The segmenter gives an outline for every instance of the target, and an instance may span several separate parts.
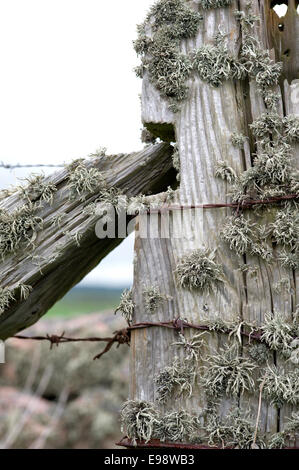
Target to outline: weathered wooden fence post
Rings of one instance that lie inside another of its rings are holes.
[[[122,154],[115,156],[99,155],[89,159],[81,159],[52,175],[46,178],[42,176],[33,177],[21,187],[0,193],[0,339],[4,340],[36,322],[62,297],[123,240],[127,233],[119,234],[117,223],[115,223],[115,233],[109,238],[99,238],[96,233],[96,225],[101,216],[98,210],[102,204],[118,205],[141,193],[159,192],[167,188],[176,177],[171,161],[172,149],[168,144],[161,143],[131,154]]]
[[[123,427],[129,439],[123,441],[124,445],[154,446],[167,445],[242,447],[281,447],[298,445],[298,399],[299,395],[298,356],[298,226],[298,115],[299,98],[297,30],[298,26],[297,1],[289,1],[288,15],[278,21],[271,1],[257,2],[226,0],[159,0],[141,27],[135,46],[143,61],[138,73],[143,77],[142,116],[144,124],[154,135],[176,139],[180,165],[180,187],[169,207],[159,214],[140,215],[139,227],[150,226],[153,237],[136,233],[133,324],[164,323],[156,326],[144,325],[132,331],[130,401],[124,404],[122,412]],[[153,234],[155,228],[162,226],[168,216],[170,223],[170,236]],[[182,232],[176,236],[180,216],[184,219]],[[181,211],[172,210],[171,206],[190,207]]]

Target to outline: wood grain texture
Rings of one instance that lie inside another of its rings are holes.
[[[54,197],[53,205],[43,204],[36,214],[43,219],[43,229],[37,233],[34,250],[25,247],[14,255],[8,257],[0,263],[0,287],[13,289],[20,283],[34,287],[27,301],[15,303],[0,316],[0,338],[5,339],[11,336],[34,323],[49,310],[49,308],[85,276],[89,272],[115,247],[121,242],[122,238],[106,239],[97,239],[95,232],[95,226],[99,217],[90,216],[84,211],[84,207],[95,200],[99,194],[89,194],[83,203],[79,198],[70,201],[70,192],[68,186],[68,170],[64,169],[47,178],[59,188]],[[172,148],[167,144],[158,144],[146,148],[142,151],[127,155],[123,154],[112,157],[102,157],[88,162],[88,166],[96,167],[102,172],[107,182],[108,187],[117,187],[124,191],[127,196],[134,196],[140,193],[159,192],[166,189],[175,179],[175,173],[173,169],[171,160]],[[12,210],[25,202],[20,195],[16,194],[1,201],[0,209]],[[59,227],[55,226],[51,223],[53,216],[65,213]],[[73,235],[80,234],[80,246],[77,245]]]
[[[240,259],[230,251],[227,246],[219,241],[219,233],[231,211],[227,209],[210,209],[193,215],[193,221],[185,221],[186,237],[176,238],[172,231],[170,238],[142,238],[137,232],[135,246],[135,265],[134,298],[136,304],[135,321],[168,321],[178,317],[187,318],[189,322],[200,323],[208,315],[211,319],[218,314],[227,319],[232,319],[239,315],[244,321],[255,321],[259,324],[263,323],[265,314],[276,310],[285,314],[287,318],[291,317],[298,299],[298,277],[293,273],[284,272],[275,262],[271,267],[259,259],[248,256]],[[181,181],[176,203],[184,205],[227,202],[228,185],[214,176],[216,162],[224,159],[239,173],[249,168],[252,164],[255,148],[249,125],[256,118],[266,109],[254,82],[244,83],[229,81],[216,90],[194,76],[189,82],[190,92],[179,113],[173,115],[167,111],[167,102],[155,91],[146,76],[143,83],[142,118],[144,122],[165,123],[174,124],[181,162]],[[160,328],[153,328],[146,330],[133,332],[131,354],[131,381],[130,398],[154,401],[157,397],[154,381],[159,371],[172,363],[175,354],[184,354],[171,345],[177,337],[176,333]],[[181,256],[204,245],[213,249],[218,247],[218,262],[223,265],[227,283],[215,293],[209,296],[188,292],[178,286],[173,272]],[[240,30],[233,13],[236,8],[244,9],[246,1],[236,2],[230,8],[205,11],[205,20],[196,39],[182,42],[182,51],[186,52],[213,41],[219,26],[229,34],[231,50],[237,52],[241,41]],[[263,400],[260,424],[261,431],[274,433],[283,428],[292,411],[289,407],[283,408],[279,415],[278,410]],[[155,314],[150,315],[144,310],[143,285],[159,286],[162,293],[172,296],[172,300],[165,301]],[[197,413],[206,405],[205,398],[199,383],[190,399],[181,398],[162,406],[158,405],[161,410],[182,408]],[[298,105],[292,97],[297,93],[298,82],[294,81],[290,84],[283,83],[279,108],[281,113],[298,113]],[[221,416],[233,405],[252,412],[253,416],[257,416],[258,400],[257,394],[253,397],[246,394],[236,401],[224,397],[220,409]],[[266,47],[271,41],[265,30],[266,18],[270,11],[265,2],[254,2],[255,13],[262,15],[262,21],[255,33]],[[207,343],[203,353],[203,357],[227,342],[227,337],[215,334],[207,336]],[[235,149],[230,142],[231,133],[238,131],[250,137],[243,150]],[[293,293],[275,294],[272,286],[283,277],[289,277]],[[245,264],[257,267],[257,277],[253,279],[241,273],[238,267]],[[197,230],[196,220],[199,216],[203,222],[202,229]],[[171,222],[176,226],[178,215],[170,213]],[[297,166],[299,163],[298,146],[295,155]],[[150,223],[142,217],[140,224]],[[278,361],[273,354],[272,365]]]

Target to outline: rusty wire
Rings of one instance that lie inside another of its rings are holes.
[[[51,350],[56,344],[57,348],[60,344],[82,342],[106,342],[107,344],[103,351],[101,353],[94,357],[94,360],[99,359],[105,354],[109,352],[115,342],[119,348],[119,346],[125,344],[130,345],[131,331],[141,329],[156,327],[166,328],[175,330],[183,335],[185,329],[194,329],[202,331],[211,331],[208,325],[193,324],[179,318],[170,321],[166,322],[144,322],[138,323],[128,326],[129,327],[114,332],[112,337],[102,337],[72,338],[65,336],[65,332],[59,335],[33,336],[25,336],[19,335],[13,336],[13,338],[22,340],[43,341],[49,341]],[[249,340],[262,341],[261,337],[262,335],[261,331],[257,330],[253,332],[248,332],[243,329],[240,332],[241,335],[248,338]],[[227,331],[223,331],[223,333],[230,333],[233,331],[228,328]]]
[[[249,199],[236,203],[212,203],[193,205],[188,206],[182,205],[165,205],[160,208],[150,208],[144,211],[140,211],[140,214],[145,213],[143,214],[161,213],[169,211],[181,210],[190,209],[202,209],[225,208],[232,208],[237,209],[237,212],[244,209],[249,209],[257,205],[268,205],[286,201],[298,199],[299,198],[299,194],[290,194],[288,195],[280,196],[264,199],[255,200],[253,199]]]

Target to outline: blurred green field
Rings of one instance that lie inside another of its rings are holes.
[[[75,287],[61,300],[54,305],[51,310],[47,313],[47,317],[60,316],[74,316],[104,311],[105,310],[115,310],[119,303],[120,296],[124,289],[124,288],[87,287]]]

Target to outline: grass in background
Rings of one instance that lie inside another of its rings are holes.
[[[85,314],[100,312],[106,310],[115,310],[119,304],[120,296],[124,288],[87,287],[75,287],[61,300],[52,307],[47,314],[47,316],[75,316]]]

